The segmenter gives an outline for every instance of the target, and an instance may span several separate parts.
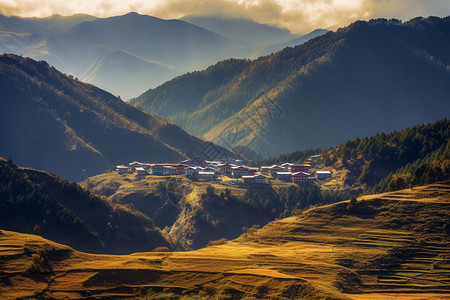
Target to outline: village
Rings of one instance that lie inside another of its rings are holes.
[[[283,182],[290,182],[298,184],[306,184],[327,179],[332,176],[331,171],[321,170],[316,170],[311,172],[319,155],[312,155],[302,164],[286,163],[279,165],[264,166],[256,167],[246,166],[242,160],[228,159],[221,159],[210,161],[199,158],[188,159],[177,163],[154,163],[132,162],[125,165],[119,165],[115,167],[118,174],[130,174],[135,173],[139,176],[146,176],[150,175],[163,176],[171,176],[184,175],[191,180],[200,181],[213,181],[220,180],[229,184],[238,184],[257,185],[268,184],[269,181],[277,179]]]

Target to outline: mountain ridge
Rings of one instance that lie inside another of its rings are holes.
[[[255,150],[264,156],[302,149],[332,146],[351,138],[368,136],[379,131],[389,131],[405,128],[421,122],[429,122],[448,117],[449,102],[445,100],[450,94],[448,86],[450,58],[444,49],[450,49],[450,18],[414,18],[407,22],[381,19],[356,22],[335,32],[329,32],[293,48],[286,48],[274,54],[253,61],[239,60],[229,60],[223,61],[205,70],[181,76],[132,100],[132,104],[158,116],[170,119],[192,133],[214,141],[223,146]],[[188,87],[185,82],[195,81],[195,77],[208,77],[208,73],[220,73],[224,66],[229,70],[226,81],[215,81],[215,85],[194,96],[185,97]],[[182,111],[199,105],[197,109],[189,114]],[[285,129],[295,125],[298,130],[291,132]],[[193,124],[193,119],[202,121]]]
[[[166,122],[140,111],[105,91],[66,76],[44,62],[37,62],[31,59],[12,55],[1,55],[0,60],[0,84],[4,96],[0,104],[0,136],[3,142],[0,147],[0,154],[24,165],[53,172],[69,179],[79,179],[102,172],[116,164],[137,160],[150,161],[178,161],[184,158],[199,154],[210,144],[187,133],[172,123]],[[222,148],[224,153],[231,153]]]
[[[253,58],[261,54],[266,46],[251,45],[244,40],[234,39],[178,19],[166,20],[133,12],[128,14],[106,18],[98,18],[87,15],[76,15],[68,17],[54,16],[46,18],[25,18],[0,16],[0,52],[28,56],[37,60],[44,60],[58,69],[81,79],[97,85],[126,99],[136,96],[149,88],[155,87],[185,72],[203,68],[222,60],[232,57]],[[123,58],[114,62],[107,58],[113,56],[116,51],[124,51],[134,56],[177,67],[174,73],[161,74],[160,70],[153,71],[148,78],[149,71],[126,64],[129,59]],[[138,88],[134,94],[131,89],[120,87],[121,80],[125,80],[124,85],[131,81]],[[246,25],[240,24],[240,32],[244,31]],[[264,26],[253,22],[253,26],[266,28]],[[286,35],[286,40],[294,36]],[[122,70],[117,71],[117,63]],[[268,39],[263,45],[271,43]],[[278,48],[283,46],[271,45]],[[280,41],[279,35],[276,41]]]

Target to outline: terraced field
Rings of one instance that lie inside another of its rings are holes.
[[[126,256],[96,255],[81,253],[36,236],[3,231],[0,235],[0,294],[2,299],[22,298],[79,299],[129,298],[164,299],[239,299],[244,298],[269,299],[273,298],[284,299],[450,299],[450,181],[441,184],[361,198],[354,206],[346,202],[311,209],[297,216],[275,221],[258,230],[250,230],[236,240],[190,252],[160,252],[138,253]]]

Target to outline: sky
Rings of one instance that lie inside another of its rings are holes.
[[[269,24],[288,29],[295,33],[305,33],[318,28],[333,28],[345,26],[356,20],[367,20],[373,18],[395,18],[406,20],[419,16],[428,16],[432,15],[441,17],[450,15],[450,0],[71,0],[67,1],[59,0],[0,0],[0,13],[6,15],[13,15],[25,17],[46,17],[53,14],[68,15],[79,13],[84,13],[100,17],[107,17],[125,14],[132,11],[165,19],[173,19],[188,15],[217,15],[227,17],[249,18],[260,23]]]

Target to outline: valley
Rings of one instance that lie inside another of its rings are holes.
[[[449,4],[400,0],[389,6],[379,1],[225,1],[119,1],[105,0],[61,2],[49,0],[37,5],[18,1],[0,3],[0,299],[170,299],[274,299],[437,300],[450,299],[450,29]]]
[[[449,226],[450,182],[444,182],[390,193],[361,197],[351,204],[347,201],[311,209],[299,215],[272,222],[260,229],[250,231],[235,240],[191,252],[165,252],[137,253],[125,256],[91,255],[75,251],[65,246],[38,237],[1,230],[0,239],[0,254],[2,269],[0,284],[0,293],[5,297],[43,297],[55,299],[98,298],[112,298],[187,299],[196,295],[205,299],[218,297],[238,299],[246,297],[260,298],[359,299],[387,299],[394,297],[405,299],[444,299],[450,295],[448,289],[450,278]]]

